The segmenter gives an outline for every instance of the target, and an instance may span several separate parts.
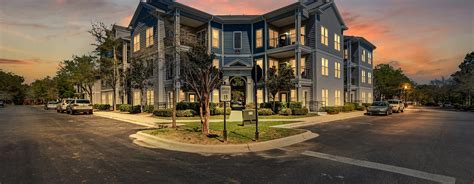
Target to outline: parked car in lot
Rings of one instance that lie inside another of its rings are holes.
[[[58,113],[62,113],[66,112],[67,108],[67,106],[70,102],[74,100],[75,99],[64,99],[59,103],[58,104],[56,109]]]
[[[48,102],[44,104],[44,109],[47,110],[53,109],[57,109],[57,107],[59,103],[60,102],[54,101],[48,101]]]
[[[404,112],[405,107],[405,103],[404,105],[403,101],[395,99],[391,99],[393,100],[388,100],[388,102],[390,105],[392,109],[392,111],[397,113]]]
[[[0,100],[0,107],[2,107],[3,109],[4,105],[4,101]]]
[[[387,116],[392,114],[393,112],[391,107],[389,103],[388,102],[378,101],[377,101],[372,104],[372,105],[367,108],[367,114],[371,115],[380,114],[385,115]]]
[[[75,99],[68,104],[66,109],[67,113],[73,115],[77,113],[82,113],[93,114],[93,106],[90,102],[89,100],[83,99]]]

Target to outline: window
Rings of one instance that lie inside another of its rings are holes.
[[[263,91],[264,90],[257,90],[257,103],[259,104],[264,102],[264,100],[263,97],[264,99]]]
[[[372,63],[372,53],[370,52],[368,52],[368,61],[371,65]]]
[[[104,104],[106,103],[107,98],[105,93],[104,92],[101,96],[101,101],[102,99],[101,103]]]
[[[147,105],[153,105],[154,103],[154,91],[152,90],[147,90]]]
[[[327,106],[329,105],[328,94],[328,89],[322,89],[322,100],[323,106]]]
[[[291,90],[290,99],[291,102],[293,102],[297,101],[297,91],[295,90]]]
[[[287,102],[287,93],[281,93],[280,96],[280,102]]]
[[[234,32],[233,35],[234,45],[234,49],[242,49],[242,32]]]
[[[328,29],[322,26],[321,27],[321,43],[324,45],[328,46]]]
[[[336,90],[335,93],[335,106],[341,106],[341,91],[340,90]]]
[[[372,84],[372,73],[368,72],[368,84]]]
[[[366,98],[366,92],[362,92],[361,95],[361,102],[363,103],[367,103]]]
[[[289,33],[290,35],[290,40],[291,44],[295,44],[296,42],[296,30],[294,29],[290,29]]]
[[[344,49],[344,59],[348,60],[349,58],[349,56],[347,55],[349,55],[348,50],[349,49]]]
[[[362,83],[366,83],[366,73],[363,69],[362,72],[362,79],[361,77]]]
[[[301,45],[305,45],[305,30],[306,30],[304,26],[302,26],[300,30],[301,38]]]
[[[334,44],[335,44],[334,46],[335,50],[340,51],[341,49],[341,37],[339,35],[335,34],[334,34]]]
[[[324,58],[322,58],[322,74],[323,76],[327,76],[329,75],[328,70],[328,65],[329,67],[328,62],[328,60]]]
[[[367,95],[368,95],[367,102],[368,103],[373,103],[373,94],[369,92]]]
[[[277,70],[278,70],[279,66],[279,61],[274,59],[269,59],[269,68],[273,68]]]
[[[220,60],[218,59],[214,59],[213,62],[213,66],[217,68],[218,70],[220,67]]]
[[[133,105],[140,105],[141,103],[141,96],[140,91],[135,91],[133,94]]]
[[[154,31],[153,27],[151,27],[147,29],[146,32],[146,47],[148,47],[154,44]]]
[[[184,102],[185,100],[185,92],[182,90],[181,89],[179,93],[179,97],[178,101],[180,102]]]
[[[263,29],[260,29],[256,30],[256,48],[260,48],[263,47]]]
[[[302,57],[300,61],[301,73],[301,75],[303,78],[306,77],[306,66],[305,68],[306,64],[306,58]]]
[[[133,51],[136,52],[140,50],[140,34],[136,34],[134,37],[133,42],[134,42],[134,46]]]
[[[296,77],[296,63],[295,59],[291,59],[290,61],[290,65],[293,71],[293,73]]]
[[[362,50],[362,59],[361,57],[363,63],[364,62],[366,61],[366,51],[364,50]]]
[[[270,44],[269,42],[270,45],[268,46],[275,48],[278,46],[278,32],[274,30],[270,29],[269,32],[269,40]]]
[[[260,66],[263,70],[263,59],[258,59],[254,62],[256,62],[256,65]]]
[[[212,47],[215,48],[219,48],[220,37],[219,33],[220,35],[220,30],[215,28],[212,28]]]
[[[113,105],[113,91],[112,93],[108,93],[108,100],[106,104]]]
[[[308,91],[303,91],[303,99],[302,103],[303,107],[306,107],[307,101],[308,97],[307,99],[308,95]]]
[[[189,94],[189,102],[196,102],[196,99],[194,94]]]
[[[220,99],[219,98],[219,90],[215,89],[212,94],[213,94],[212,102],[217,103],[219,103]]]
[[[341,77],[341,64],[339,62],[335,62],[335,78],[340,79]]]

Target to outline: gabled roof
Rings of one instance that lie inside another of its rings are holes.
[[[352,40],[364,43],[371,47],[373,48],[371,49],[376,49],[377,47],[373,44],[363,37],[357,36],[344,36],[344,41],[348,40]]]
[[[341,23],[341,26],[342,24],[344,30],[346,30],[349,28],[346,25],[344,20],[340,12],[334,2],[329,2],[324,4],[323,4],[320,6],[316,8],[321,12],[321,13],[330,8],[333,8],[334,12],[335,12],[336,16]]]
[[[131,27],[132,25],[137,19],[140,13],[143,9],[148,9],[146,10],[154,11],[160,13],[165,13],[164,11],[157,8],[145,2],[140,2],[130,22],[128,27]]]

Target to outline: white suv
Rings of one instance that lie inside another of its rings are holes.
[[[75,99],[68,104],[66,109],[67,113],[73,115],[77,113],[82,113],[93,114],[93,107],[89,100],[83,99]]]
[[[405,108],[403,101],[396,99],[391,99],[393,100],[388,100],[388,102],[390,105],[392,109],[392,111],[397,113],[404,112],[404,108]]]
[[[67,106],[70,102],[74,100],[75,99],[64,99],[59,103],[58,104],[56,109],[58,113],[62,113],[66,112],[67,108]]]

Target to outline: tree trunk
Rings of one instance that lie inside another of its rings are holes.
[[[177,111],[176,107],[177,103],[176,105],[177,97],[176,90],[174,90],[173,95],[173,103],[172,101],[173,106],[172,119],[172,128],[177,128],[176,117],[177,119],[176,115],[176,111]]]
[[[141,112],[145,111],[144,110],[144,105],[146,100],[145,97],[145,89],[141,88],[143,89],[140,89],[141,96],[140,94],[141,98],[140,100]]]
[[[201,111],[200,116],[201,114],[202,132],[203,134],[208,135],[210,134],[209,127],[210,112],[209,101],[209,94],[203,94],[203,96],[201,99],[201,105],[200,109]]]
[[[114,61],[113,70],[114,70],[113,73],[113,80],[112,84],[113,88],[113,97],[112,108],[114,112],[116,110],[115,106],[116,108],[116,95],[117,79],[117,61],[116,52],[116,48],[114,45],[113,50],[113,57]]]

